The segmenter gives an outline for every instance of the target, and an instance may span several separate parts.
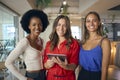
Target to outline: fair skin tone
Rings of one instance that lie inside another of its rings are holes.
[[[97,34],[97,30],[100,24],[100,22],[97,17],[97,16],[93,14],[89,14],[86,19],[86,25],[87,29],[89,32],[90,37],[89,38],[82,47],[86,50],[90,50],[96,47],[99,43],[102,38],[103,37]],[[102,42],[101,45],[103,54],[102,59],[102,67],[101,71],[102,69],[101,73],[102,72],[101,76],[101,80],[106,80],[107,78],[107,73],[110,56],[110,52],[111,54],[110,50],[111,52],[110,41],[109,40],[105,38]]]
[[[32,18],[31,18],[29,26],[30,32],[31,32],[27,37],[29,41],[31,46],[36,49],[39,50],[41,50],[40,45],[39,45],[36,43],[38,39],[40,32],[41,34],[42,28],[42,23],[40,19],[38,18],[34,17]],[[26,79],[28,80],[32,80],[34,79],[28,78]]]
[[[64,62],[62,61],[57,57],[58,58],[53,57],[51,60],[47,60],[46,64],[45,62],[45,67],[48,69],[54,66],[55,63],[59,65],[61,67],[67,70],[75,70],[76,66],[75,64],[69,64],[66,58]],[[64,41],[65,40],[66,40],[64,36],[66,32],[66,21],[64,19],[60,19],[58,22],[58,24],[56,28],[56,32],[59,38],[58,47],[57,45],[58,49],[60,47],[60,43]]]

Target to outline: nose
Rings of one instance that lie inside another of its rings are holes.
[[[36,28],[37,29],[41,30],[41,32],[43,28],[42,25],[37,25]]]
[[[92,21],[90,21],[90,25],[93,25],[95,23]]]
[[[39,25],[36,25],[36,29],[40,28],[39,27]]]
[[[63,30],[64,26],[65,25],[61,25],[60,28],[60,30]]]

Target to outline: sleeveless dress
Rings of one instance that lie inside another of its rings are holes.
[[[101,39],[100,43],[94,48],[90,50],[84,50],[81,46],[80,48],[79,59],[79,63],[82,67],[81,71],[80,71],[78,76],[78,80],[101,80],[101,74],[102,60],[102,52],[101,43],[103,39]]]

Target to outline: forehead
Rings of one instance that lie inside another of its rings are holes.
[[[85,18],[88,19],[98,19],[98,17],[94,14],[90,14]]]
[[[61,22],[65,23],[66,22],[64,18],[60,18],[62,19],[59,19],[58,23]]]

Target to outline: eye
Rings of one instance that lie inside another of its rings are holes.
[[[36,26],[35,22],[32,26]]]
[[[86,23],[90,22],[90,20],[86,20]]]
[[[57,26],[58,26],[62,25],[58,23]]]
[[[97,19],[93,19],[94,23],[95,22],[99,21]]]
[[[39,24],[39,26],[44,26],[41,24]]]

